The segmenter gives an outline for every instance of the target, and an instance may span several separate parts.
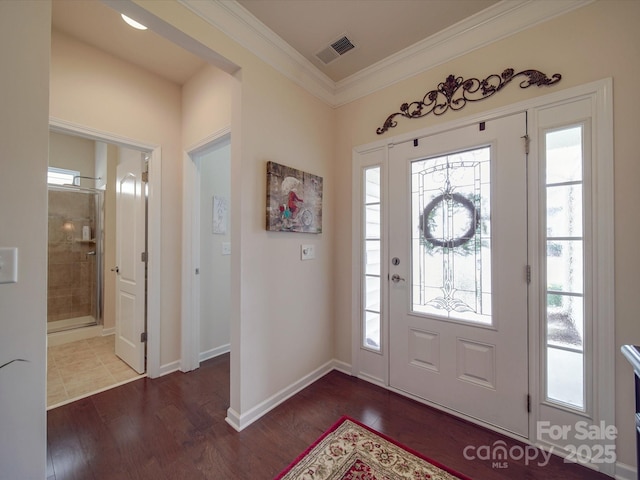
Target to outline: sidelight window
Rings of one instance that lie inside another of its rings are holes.
[[[584,180],[583,163],[583,124],[545,131],[546,249],[546,310],[545,314],[546,340],[546,397],[548,401],[580,410],[585,409],[585,248],[585,237],[583,215],[585,201],[583,193]]]
[[[377,166],[363,169],[364,193],[364,257],[363,262],[364,270],[363,327],[362,346],[380,352],[381,338],[381,216],[381,168]]]

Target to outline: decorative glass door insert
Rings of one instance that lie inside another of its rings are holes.
[[[525,437],[528,433],[527,396],[528,392],[527,329],[527,198],[526,153],[522,138],[526,133],[526,114],[516,114],[444,131],[421,139],[396,144],[389,150],[389,265],[389,379],[393,387],[465,415]]]
[[[490,169],[491,148],[486,146],[474,149],[441,156],[413,161],[411,165],[412,237],[412,311],[449,320],[458,320],[488,325],[492,324],[491,307]]]

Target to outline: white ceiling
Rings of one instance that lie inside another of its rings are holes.
[[[290,45],[333,81],[339,81],[455,24],[498,2],[498,0],[238,0],[241,7],[234,10],[248,16],[253,23],[256,18]],[[126,25],[116,11],[97,0],[53,0],[52,27],[86,43],[151,71],[178,84],[184,83],[204,64],[199,58],[150,31],[138,31]],[[323,65],[314,55],[345,33],[357,47],[328,65]],[[226,5],[236,0],[223,0]]]
[[[137,30],[125,24],[118,12],[96,0],[52,0],[52,28],[61,31],[90,45],[143,68],[182,86],[199,69],[204,65],[204,61],[187,51],[149,30],[143,31]]]
[[[314,95],[334,107],[342,105],[489,44],[590,3],[595,0],[258,0],[176,0]],[[52,28],[139,66],[180,85],[186,83],[207,60],[232,74],[238,67],[165,23],[129,0],[53,0]],[[314,55],[345,33],[357,47],[328,65],[323,65]],[[114,8],[135,12],[157,29],[197,54],[190,53],[151,30],[139,31],[127,26]],[[517,68],[535,68],[529,64],[503,66]],[[496,72],[478,72],[482,75]]]
[[[340,81],[372,65],[481,11],[498,2],[498,0],[237,0],[241,5],[334,81]],[[316,54],[343,35],[347,36],[356,47],[328,65],[317,59]]]

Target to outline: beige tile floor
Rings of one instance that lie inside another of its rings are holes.
[[[47,395],[47,407],[65,403],[108,388],[117,384],[140,377],[137,373],[115,355],[115,334],[103,337],[94,337],[48,348]]]

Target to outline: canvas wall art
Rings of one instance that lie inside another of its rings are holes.
[[[228,203],[228,199],[223,196],[214,195],[213,198],[212,223],[212,234],[226,234],[227,232]]]
[[[294,232],[307,233],[322,233],[322,201],[323,181],[321,177],[273,162],[267,162],[267,209],[266,228],[270,231]]]

